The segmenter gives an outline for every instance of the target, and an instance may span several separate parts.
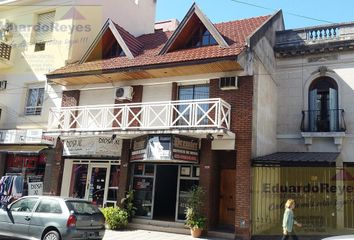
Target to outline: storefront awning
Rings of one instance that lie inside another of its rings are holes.
[[[0,145],[0,152],[17,153],[28,154],[32,153],[37,154],[42,150],[48,148],[48,146],[38,145]]]
[[[335,163],[339,153],[333,152],[279,152],[260,157],[255,158],[252,160],[252,164],[255,165],[273,165],[288,164],[307,163],[312,164],[310,163],[316,164],[331,163]]]

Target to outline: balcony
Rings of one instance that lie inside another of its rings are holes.
[[[207,131],[219,129],[220,130],[230,130],[230,123],[231,105],[219,98],[214,99],[194,100],[154,102],[123,104],[83,106],[55,108],[50,109],[49,117],[48,132],[67,132],[71,131],[86,132],[104,131],[155,130],[203,130]]]
[[[0,69],[8,68],[12,66],[13,65],[11,60],[11,56],[12,46],[2,41],[0,41]]]
[[[279,57],[281,56],[285,57],[287,56],[309,54],[316,53],[331,52],[336,50],[353,49],[354,47],[354,22],[349,23],[323,25],[299,29],[293,29],[282,31],[276,32],[276,44],[275,49]]]
[[[300,126],[302,136],[305,138],[305,144],[312,145],[312,138],[334,138],[334,143],[339,146],[342,144],[342,139],[345,135],[346,125],[344,116],[345,112],[343,109],[329,109],[324,111],[318,110],[314,110],[302,111],[302,115],[301,128]]]

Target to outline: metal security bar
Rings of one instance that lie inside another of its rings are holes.
[[[96,131],[113,130],[162,129],[183,129],[194,128],[192,129],[217,128],[230,129],[230,118],[231,108],[230,104],[219,98],[213,99],[189,100],[154,102],[138,103],[124,104],[83,106],[55,108],[50,109],[49,118],[48,131]]]

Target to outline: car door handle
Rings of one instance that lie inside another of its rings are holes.
[[[30,217],[26,216],[25,219],[26,221],[30,221],[32,219]]]

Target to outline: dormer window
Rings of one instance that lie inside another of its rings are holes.
[[[120,46],[116,41],[115,43],[113,43],[111,47],[104,53],[102,58],[104,59],[108,59],[116,57],[125,56],[125,54],[121,47]]]
[[[206,28],[205,26],[200,26],[191,38],[186,45],[186,48],[200,47],[205,46],[216,45],[217,43],[213,36],[211,34]]]

